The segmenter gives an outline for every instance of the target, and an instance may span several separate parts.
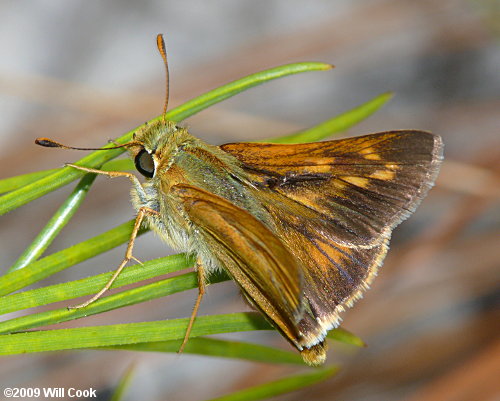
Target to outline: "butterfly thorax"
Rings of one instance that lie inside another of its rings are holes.
[[[219,147],[208,144],[188,133],[187,129],[178,127],[171,121],[160,121],[135,134],[135,140],[143,143],[145,150],[152,154],[155,165],[155,175],[143,183],[141,188],[132,187],[132,201],[136,209],[146,207],[159,212],[159,216],[148,216],[148,224],[166,242],[177,250],[195,253],[211,253],[208,251],[204,252],[197,234],[190,221],[183,212],[178,200],[172,193],[172,188],[180,184],[187,184],[229,200],[233,204],[247,211],[268,226],[273,224],[268,213],[253,194],[252,183],[246,178],[240,162],[233,156],[223,151]],[[137,154],[138,149],[131,149],[132,155]]]

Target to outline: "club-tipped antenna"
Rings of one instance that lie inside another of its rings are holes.
[[[165,68],[166,80],[165,97],[165,101],[163,111],[163,120],[165,123],[166,119],[166,114],[168,105],[169,95],[169,73],[165,42],[164,43],[163,34],[158,34],[157,37],[157,47],[162,58],[164,63]]]
[[[48,138],[37,138],[35,141],[36,144],[44,147],[59,148],[77,150],[91,151],[94,150],[108,150],[115,149],[137,145],[139,146],[143,144],[136,141],[131,141],[124,144],[103,148],[98,148],[76,147],[68,146],[55,141]]]

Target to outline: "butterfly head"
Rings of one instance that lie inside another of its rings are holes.
[[[138,171],[147,178],[152,178],[155,174],[156,167],[160,165],[162,162],[171,158],[170,156],[176,153],[179,147],[178,143],[187,135],[187,129],[177,126],[175,122],[161,119],[146,125],[135,133],[128,149],[130,156],[133,160]]]

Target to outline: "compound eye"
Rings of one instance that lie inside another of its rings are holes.
[[[134,161],[137,170],[143,175],[148,178],[152,178],[154,176],[155,168],[154,161],[152,155],[148,153],[144,148],[136,156]]]

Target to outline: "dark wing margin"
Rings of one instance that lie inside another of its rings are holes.
[[[436,179],[442,159],[442,142],[440,137],[423,131],[403,130],[386,132],[332,141],[290,145],[261,143],[235,143],[222,145],[221,149],[239,159],[254,185],[283,195],[308,208],[305,224],[317,231],[328,232],[329,238],[341,244],[370,247],[381,243],[388,232],[413,212]]]
[[[236,206],[225,199],[196,187],[185,184],[179,184],[171,187],[171,194],[179,199],[184,212],[192,223],[197,233],[209,247],[210,257],[215,257],[219,265],[225,268],[242,289],[245,294],[254,305],[265,314],[290,341],[297,346],[298,331],[297,324],[303,315],[302,300],[302,276],[294,258],[277,237],[261,222],[246,211]]]

